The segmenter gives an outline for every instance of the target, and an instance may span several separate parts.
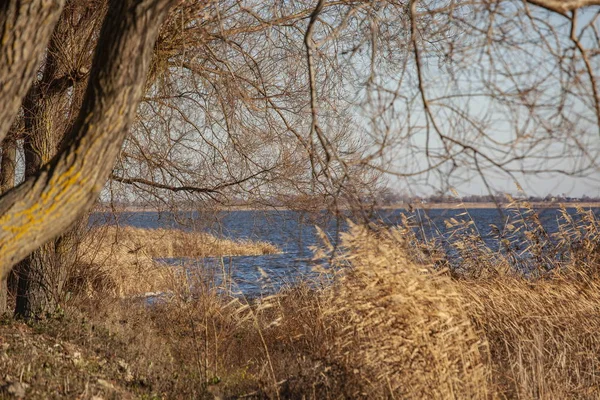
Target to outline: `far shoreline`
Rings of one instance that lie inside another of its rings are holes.
[[[497,204],[492,202],[470,203],[461,203],[421,203],[401,204],[377,207],[381,209],[407,209],[412,207],[414,209],[495,209],[499,207],[503,209],[515,208],[517,205],[523,208],[523,202],[515,203],[503,203]],[[566,208],[574,208],[578,207],[585,208],[600,208],[600,202],[567,202],[563,203],[557,202],[527,202],[533,209],[546,209],[559,208],[563,206]]]
[[[436,203],[430,203],[401,203],[390,205],[380,206],[376,206],[375,209],[382,210],[405,209],[421,209],[425,210],[438,209],[495,209],[499,207],[503,209],[515,208],[515,203],[504,203],[498,204],[491,202],[465,202],[450,203],[446,202]],[[563,206],[567,208],[573,208],[580,207],[585,209],[594,208],[600,208],[600,202],[527,202],[533,209],[548,209],[559,208]],[[208,209],[205,211],[212,212],[245,211],[301,211],[283,207],[262,207],[240,206],[231,206],[218,209]],[[127,206],[112,207],[106,206],[98,206],[91,212],[156,212],[157,210],[151,207]],[[182,212],[199,211],[198,209],[183,208],[176,211]],[[522,208],[524,202],[519,202],[518,205]],[[340,207],[340,209],[349,209],[346,207]]]

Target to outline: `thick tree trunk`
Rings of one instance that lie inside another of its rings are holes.
[[[135,117],[137,106],[142,95],[145,79],[159,28],[173,0],[113,0],[103,24],[83,105],[78,118],[57,156],[36,174],[0,198],[0,276],[5,276],[13,265],[44,243],[60,234],[88,209],[94,201],[109,175],[130,125]]]
[[[58,153],[58,144],[64,134],[65,125],[69,122],[65,120],[65,104],[69,103],[67,92],[68,86],[60,78],[68,73],[57,57],[58,53],[57,48],[65,38],[60,35],[61,23],[66,20],[62,17],[49,44],[48,54],[45,61],[42,77],[30,90],[23,104],[24,113],[25,137],[24,149],[25,157],[25,177],[32,177],[40,171],[41,167],[49,162]],[[19,263],[15,270],[18,276],[18,286],[15,312],[15,316],[26,318],[40,317],[47,314],[53,314],[60,304],[62,296],[62,291],[66,277],[66,265],[57,254],[54,241],[50,241],[41,246]]]
[[[37,249],[32,253],[15,268],[18,279],[18,286],[14,315],[26,319],[37,318],[53,314],[65,304],[68,294],[65,287],[68,275],[77,262],[81,233],[86,218],[81,218],[66,232]]]
[[[66,133],[74,124],[82,103],[87,80],[85,75],[90,68],[91,60],[90,39],[98,36],[101,21],[106,11],[102,4],[86,5],[74,0],[67,0],[65,6],[49,42],[40,77],[29,91],[23,104],[25,167],[27,177],[32,177],[58,153],[58,148]],[[79,238],[78,222],[75,227],[54,241],[49,242],[37,249],[18,265],[19,287],[15,311],[15,315],[29,318],[53,313],[61,304],[65,297],[64,288],[68,272],[75,262]]]
[[[64,6],[64,0],[2,0],[0,5],[0,99],[2,103],[0,110],[0,140],[4,138],[15,118],[23,97],[27,92],[36,73],[52,32]]]
[[[17,146],[15,139],[9,136],[2,141],[1,149],[2,151],[2,158],[0,164],[0,194],[5,192],[14,187],[15,181],[16,155]]]
[[[15,181],[16,155],[16,141],[10,135],[2,141],[1,150],[2,151],[0,165],[0,195],[13,187],[14,187]],[[0,278],[0,314],[7,312],[8,286],[8,276],[5,278]]]
[[[53,313],[59,303],[59,298],[61,287],[60,273],[61,269],[54,258],[54,242],[49,242],[37,249],[20,264],[17,269],[18,277],[18,284],[15,315],[24,318],[40,317],[44,315]]]

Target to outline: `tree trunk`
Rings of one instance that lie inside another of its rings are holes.
[[[16,155],[16,140],[10,136],[9,136],[3,140],[1,145],[2,157],[0,164],[0,194],[5,192],[14,187],[15,181]]]
[[[25,168],[27,177],[32,177],[58,153],[59,146],[69,128],[73,126],[77,113],[81,107],[85,91],[86,77],[91,61],[90,40],[98,35],[100,25],[98,21],[103,16],[105,9],[102,4],[90,6],[79,3],[73,0],[67,0],[65,6],[49,42],[40,78],[28,92],[23,105]],[[69,269],[74,265],[79,237],[79,230],[72,229],[61,237],[38,248],[18,265],[19,285],[15,315],[28,318],[51,314],[61,305],[65,296],[64,288]]]
[[[63,38],[55,33],[49,44],[49,48],[41,79],[30,90],[23,104],[25,132],[24,152],[25,156],[25,177],[32,177],[57,154],[59,141],[64,134],[65,118],[64,104],[69,102],[66,88],[60,79],[66,72],[57,57],[56,47]],[[41,246],[20,262],[15,270],[18,276],[18,286],[15,312],[15,316],[30,319],[53,313],[59,307],[65,278],[66,267],[56,253],[54,240]],[[55,30],[59,31],[61,22],[59,22]]]
[[[60,276],[56,273],[60,273],[60,266],[58,266],[52,256],[54,253],[54,242],[49,242],[37,249],[22,262],[19,265],[17,269],[18,275],[18,284],[15,314],[16,316],[26,318],[40,317],[54,312],[58,303],[57,293],[60,289]]]
[[[13,187],[14,187],[15,181],[16,155],[16,141],[12,136],[7,136],[2,142],[2,148],[1,146],[2,156],[0,163],[0,195]],[[9,276],[5,278],[0,278],[0,314],[7,312],[8,282]]]
[[[41,60],[55,25],[64,7],[64,0],[49,1],[45,0],[5,0],[0,2],[0,63],[0,98],[2,102],[0,109],[0,140],[5,137],[16,116],[22,100],[29,88],[37,72]]]
[[[26,179],[23,183],[0,198],[0,276],[5,276],[14,264],[21,260],[38,247],[60,234],[91,206],[106,181],[116,159],[129,128],[135,117],[138,104],[141,98],[148,68],[159,28],[173,0],[113,0],[103,24],[83,105],[73,128],[65,138],[59,154],[43,167],[37,174]]]
[[[80,218],[68,231],[37,249],[24,260],[15,268],[18,279],[18,285],[15,309],[14,313],[16,317],[28,319],[39,318],[52,315],[65,304],[68,294],[65,287],[68,275],[77,262],[81,233],[86,218]]]

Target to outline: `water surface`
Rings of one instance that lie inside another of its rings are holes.
[[[123,212],[118,214],[98,213],[91,215],[91,223],[116,223],[143,228],[173,228],[206,231],[225,238],[270,241],[282,250],[282,254],[253,256],[213,257],[193,260],[177,258],[165,258],[158,260],[168,265],[186,265],[191,275],[196,271],[212,271],[218,285],[223,271],[231,278],[231,287],[247,296],[253,296],[272,292],[287,283],[292,283],[300,278],[313,276],[313,248],[320,244],[315,226],[320,227],[332,243],[337,244],[341,232],[347,230],[346,218],[336,218],[324,212],[316,214],[307,214],[286,210],[271,210],[265,211],[246,210],[214,213],[183,212],[179,213],[135,212]],[[472,221],[469,229],[480,235],[493,250],[497,249],[498,240],[494,233],[494,224],[501,232],[511,223],[517,227],[525,221],[531,225],[534,220],[516,210],[505,210],[502,216],[497,209],[473,209],[469,210],[443,209],[419,210],[412,214],[402,209],[378,211],[373,220],[388,226],[394,226],[401,223],[403,215],[408,216],[421,240],[429,240],[434,236],[443,242],[451,238],[452,230],[443,222],[452,218],[457,221]],[[539,221],[549,237],[556,232],[562,219],[560,209],[547,208],[538,210]],[[575,209],[568,209],[569,214],[579,219]],[[600,216],[600,209],[594,209],[595,216]],[[513,236],[511,240],[518,240],[518,236]]]

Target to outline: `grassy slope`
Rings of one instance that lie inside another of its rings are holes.
[[[133,391],[124,386],[127,382],[126,369],[127,365],[108,354],[96,353],[93,348],[62,339],[51,333],[43,333],[49,329],[47,326],[32,327],[20,322],[5,319],[0,325],[0,394],[0,398],[18,398],[22,397],[35,399],[56,398],[74,398],[78,397],[91,399],[95,396],[118,399],[137,398]]]

